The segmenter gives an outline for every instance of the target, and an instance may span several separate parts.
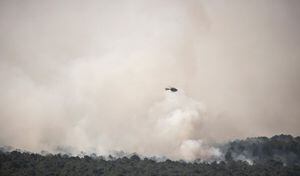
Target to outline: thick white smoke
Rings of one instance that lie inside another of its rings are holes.
[[[58,152],[65,152],[73,154],[80,153],[81,150],[89,153],[94,152],[102,155],[115,154],[120,155],[117,151],[124,151],[123,147],[127,147],[124,152],[136,152],[145,156],[151,157],[154,156],[161,156],[176,160],[183,159],[189,161],[197,159],[208,161],[214,159],[219,159],[221,156],[219,149],[212,146],[204,139],[200,136],[205,136],[208,134],[201,134],[204,132],[203,127],[207,120],[208,119],[205,106],[200,102],[196,101],[191,98],[186,96],[181,89],[177,92],[166,91],[165,96],[162,100],[152,105],[147,112],[146,118],[135,119],[135,123],[133,126],[132,122],[123,121],[128,130],[120,128],[115,131],[116,134],[121,135],[115,140],[111,140],[111,134],[109,130],[103,131],[99,134],[100,138],[97,138],[99,145],[94,145],[90,146],[85,144],[90,144],[92,139],[84,134],[89,127],[88,122],[91,118],[87,117],[81,119],[76,126],[69,130],[72,136],[68,136],[65,146],[59,146],[53,151]],[[74,135],[74,141],[85,142],[82,144],[70,143]],[[121,142],[117,141],[123,138],[128,139]],[[163,87],[161,91],[163,95]],[[109,141],[105,141],[106,137]],[[79,146],[82,148],[75,148]],[[99,127],[102,127],[99,123]]]
[[[218,150],[210,146],[213,142],[252,136],[269,136],[280,133],[299,135],[300,93],[299,71],[300,67],[299,8],[299,1],[234,1],[230,3],[220,0],[89,0],[85,1],[77,0],[0,0],[0,145],[6,145],[37,152],[43,150],[54,151],[81,152],[105,154],[115,151],[136,152],[143,155],[152,155],[167,156],[174,159],[208,159],[220,156]],[[183,89],[178,92],[164,94],[164,86],[173,86]],[[198,100],[202,101],[208,106],[207,110]]]
[[[154,139],[151,149],[153,154],[161,152],[160,155],[165,155],[170,158],[177,159],[182,158],[188,160],[202,159],[206,160],[211,159],[220,155],[217,149],[212,147],[205,143],[206,141],[201,140],[201,136],[205,136],[207,134],[200,134],[204,131],[201,130],[203,125],[207,119],[205,106],[201,103],[194,100],[186,96],[182,90],[177,91],[179,92],[167,92],[166,96],[164,100],[156,104],[151,108],[150,113],[150,119],[154,122],[149,124],[149,125],[154,127],[153,131],[150,136]]]

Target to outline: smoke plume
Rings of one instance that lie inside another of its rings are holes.
[[[173,159],[209,159],[220,156],[219,151],[213,147],[214,143],[232,139],[253,136],[270,136],[280,133],[300,135],[300,93],[299,71],[300,67],[300,42],[299,31],[300,5],[299,1],[234,1],[229,2],[209,0],[152,0],[90,0],[86,1],[52,0],[39,1],[35,0],[0,0],[0,145],[6,145],[38,152],[42,150],[53,151],[66,150],[76,152],[81,151],[105,154],[115,151],[136,152],[140,154],[166,156]],[[178,93],[164,92],[166,86],[173,86],[180,89]]]

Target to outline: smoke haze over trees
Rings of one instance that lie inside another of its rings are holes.
[[[65,154],[60,154],[54,155],[49,153],[44,155],[15,151],[5,151],[3,147],[0,153],[0,175],[91,175],[208,175],[206,176],[215,175],[285,175],[295,176],[300,174],[300,138],[287,135],[281,135],[270,138],[265,137],[251,138],[229,142],[223,150],[226,154],[222,160],[208,162],[200,162],[196,160],[191,162],[179,161],[172,161],[168,159],[160,161],[154,158],[141,158],[136,154],[118,157],[109,156],[105,158],[94,154],[90,155],[74,156],[69,156]]]
[[[213,144],[234,139],[279,134],[300,135],[300,48],[300,9],[300,1],[294,0],[286,1],[282,0],[266,1],[256,0],[246,1],[234,0],[229,3],[224,0],[85,0],[0,0],[0,144],[35,152],[43,150],[55,153],[64,150],[73,153],[83,151],[87,153],[107,154],[113,151],[135,152],[147,156],[156,155],[176,159],[193,160],[197,158],[208,160],[220,157],[223,153]],[[240,146],[246,150],[243,150],[233,144],[232,157],[256,157],[249,147],[253,142],[249,141]],[[178,87],[178,92],[172,93],[163,91],[166,86]],[[253,154],[244,152],[248,149]]]

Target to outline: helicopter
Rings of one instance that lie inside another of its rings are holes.
[[[177,92],[179,90],[173,87],[169,87],[164,89],[167,91],[168,91],[168,90],[173,92]]]

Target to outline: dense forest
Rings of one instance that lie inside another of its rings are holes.
[[[26,152],[21,152],[17,150],[11,151],[5,151],[3,147],[0,153],[0,175],[6,176],[15,175],[29,176],[42,175],[70,175],[74,176],[95,175],[163,175],[193,175],[214,176],[243,175],[268,176],[272,175],[293,176],[300,176],[300,138],[287,135],[280,135],[269,138],[263,137],[253,138],[249,138],[245,140],[239,140],[230,142],[223,146],[224,159],[208,163],[204,162],[196,162],[175,161],[167,160],[159,162],[154,159],[145,158],[141,159],[138,155],[134,155],[118,158],[110,157],[108,160],[103,157],[94,155],[79,157],[60,154],[55,155],[51,154],[44,155]]]
[[[240,160],[247,161],[251,163],[255,162],[258,163],[264,163],[270,160],[278,161],[286,165],[300,165],[300,137],[294,137],[290,135],[277,135],[270,138],[264,137],[248,138],[245,140],[236,140],[228,143],[221,147],[223,149],[223,153],[225,153],[225,159],[229,160],[233,159],[236,160]]]

